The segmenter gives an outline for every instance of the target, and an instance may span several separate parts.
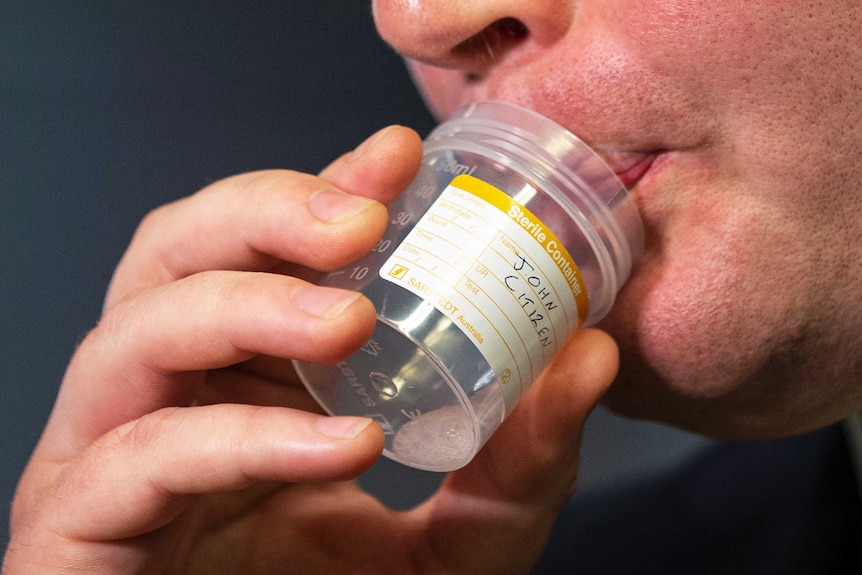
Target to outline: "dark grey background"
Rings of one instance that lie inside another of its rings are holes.
[[[425,133],[432,124],[399,59],[376,35],[366,1],[317,1],[311,2],[4,2],[0,11],[0,321],[0,507],[5,517],[14,484],[40,432],[74,346],[98,319],[103,294],[114,267],[142,215],[157,205],[189,194],[212,181],[237,172],[280,167],[314,172],[385,124],[404,123]]]
[[[215,180],[237,172],[280,167],[314,172],[385,124],[402,123],[425,133],[433,126],[398,57],[376,37],[367,0],[212,2],[57,2],[35,1],[0,6],[0,389],[0,509],[6,517],[15,484],[44,423],[74,347],[99,318],[102,297],[114,267],[142,216],[155,206],[189,194]],[[783,441],[726,445],[653,424],[626,421],[599,410],[590,420],[582,457],[581,489],[565,513],[543,563],[543,572],[620,573],[692,573],[734,564],[733,573],[785,573],[807,565],[787,548],[811,558],[812,573],[828,572],[835,547],[859,532],[858,503],[838,429]],[[409,470],[384,460],[363,481],[388,503],[401,507],[430,492],[440,476]],[[822,534],[823,546],[808,543],[814,530]],[[3,518],[0,542],[7,539],[7,521]]]
[[[155,206],[188,194],[221,177],[249,170],[278,167],[314,172],[385,124],[403,123],[425,134],[433,124],[407,74],[400,58],[375,35],[368,1],[356,0],[234,3],[223,1],[201,3],[149,2],[35,2],[3,8],[0,23],[0,191],[2,198],[0,311],[2,367],[0,503],[8,505],[14,483],[40,431],[74,346],[98,319],[103,294],[114,267],[142,216]],[[586,486],[611,480],[604,471],[615,460],[651,462],[641,445],[645,437],[670,433],[661,427],[640,425],[628,434],[628,423],[615,421],[613,429],[603,431],[584,479]],[[388,485],[384,494],[396,502],[417,489],[425,473]],[[695,438],[674,435],[663,450],[672,458]],[[607,441],[620,446],[613,457],[600,452]]]

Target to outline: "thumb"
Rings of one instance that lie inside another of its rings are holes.
[[[483,563],[481,572],[526,572],[542,550],[560,509],[574,490],[584,421],[599,401],[615,376],[618,366],[618,350],[614,341],[604,332],[590,329],[575,334],[476,457],[469,465],[450,474],[438,495],[416,510],[430,512],[438,529],[435,535],[435,546],[441,556],[458,558],[465,565],[481,563],[483,558],[477,550],[475,533],[482,533],[482,544],[490,552],[484,559],[494,558],[494,569]]]
[[[522,503],[537,504],[546,508],[562,505],[575,489],[580,445],[585,420],[601,399],[616,375],[619,364],[618,347],[607,333],[594,329],[586,329],[578,332],[571,338],[477,457],[485,468],[493,468],[497,483],[509,498],[520,499]]]

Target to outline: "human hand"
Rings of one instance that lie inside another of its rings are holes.
[[[383,232],[387,214],[382,205],[402,190],[414,175],[422,150],[416,134],[397,127],[374,135],[365,146],[340,158],[317,177],[285,171],[260,172],[228,178],[194,195],[156,210],[145,219],[120,264],[107,294],[104,317],[79,347],[68,368],[53,413],[20,484],[12,513],[12,537],[3,566],[3,573],[259,573],[340,571],[363,572],[518,572],[526,570],[541,550],[557,511],[573,490],[581,425],[616,371],[616,347],[605,334],[589,330],[580,332],[469,467],[449,475],[437,495],[407,513],[388,510],[349,480],[371,466],[382,450],[382,431],[364,418],[324,417],[292,373],[287,358],[333,362],[359,348],[374,330],[374,307],[358,294],[308,285],[313,270],[335,269],[368,251]]]

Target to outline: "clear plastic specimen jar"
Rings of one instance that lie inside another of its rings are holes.
[[[298,373],[313,396],[331,414],[368,416],[379,422],[386,436],[385,454],[396,461],[421,469],[448,472],[469,462],[576,328],[595,323],[606,315],[644,245],[641,219],[623,184],[597,154],[569,131],[533,111],[500,102],[481,102],[464,107],[425,139],[423,166],[410,186],[389,208],[390,224],[383,238],[367,256],[327,275],[321,284],[362,291],[376,306],[378,319],[375,333],[359,352],[334,366],[295,362]]]

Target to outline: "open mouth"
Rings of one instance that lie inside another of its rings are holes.
[[[630,189],[635,186],[638,182],[650,168],[659,152],[608,152],[599,150],[599,154],[605,161],[623,183],[625,187]]]

